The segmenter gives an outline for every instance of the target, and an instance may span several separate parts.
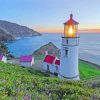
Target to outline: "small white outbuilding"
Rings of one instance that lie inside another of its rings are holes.
[[[50,55],[46,55],[43,61],[43,69],[46,71],[48,71],[52,73],[58,73],[58,68],[60,67],[58,67],[60,64],[60,60],[57,59],[57,57]]]
[[[20,65],[26,67],[32,67],[32,66],[34,63],[34,57],[31,55],[27,55],[29,56],[21,56],[20,59]]]
[[[3,63],[7,63],[7,59],[6,56],[5,56],[2,54],[0,54],[0,61],[5,62]]]

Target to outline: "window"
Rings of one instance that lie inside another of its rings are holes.
[[[68,45],[68,40],[66,41],[67,43]]]
[[[65,56],[68,56],[68,50],[65,50]]]
[[[58,66],[56,66],[56,72],[58,72]]]
[[[49,65],[47,65],[47,71],[49,71]]]

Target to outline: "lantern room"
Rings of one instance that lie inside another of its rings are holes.
[[[78,26],[79,23],[77,21],[73,20],[73,14],[70,14],[70,19],[66,22],[64,24],[64,36],[67,37],[76,37],[77,36]]]

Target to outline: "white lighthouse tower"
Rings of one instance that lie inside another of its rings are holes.
[[[61,56],[60,60],[61,62],[59,70],[59,76],[60,78],[64,78],[73,80],[77,80],[81,79],[79,77],[78,62],[78,52],[79,42],[79,38],[77,33],[78,29],[78,25],[79,23],[74,20],[73,21],[73,16],[74,15],[70,14],[70,19],[66,22],[64,24],[64,34],[62,38],[62,45],[61,52]]]

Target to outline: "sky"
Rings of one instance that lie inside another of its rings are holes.
[[[73,13],[74,17],[74,19],[80,23],[79,25],[79,29],[83,31],[85,30],[86,31],[90,30],[95,31],[100,31],[100,0],[0,0],[0,20],[4,20],[17,23],[23,25],[27,26],[40,32],[62,32],[63,30],[63,23],[69,19],[70,12],[71,13]]]

